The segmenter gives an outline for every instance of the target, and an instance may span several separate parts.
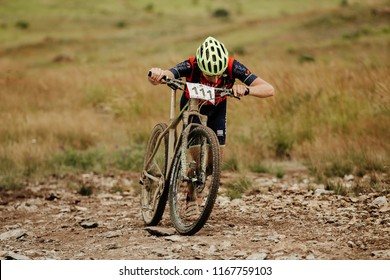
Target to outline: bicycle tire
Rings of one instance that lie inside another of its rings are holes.
[[[213,130],[205,126],[198,126],[192,129],[188,135],[188,144],[186,148],[186,153],[191,155],[192,144],[197,143],[201,143],[198,150],[199,154],[198,163],[194,161],[196,166],[194,176],[189,175],[190,181],[183,178],[182,173],[181,149],[177,152],[174,159],[170,182],[169,195],[170,217],[175,228],[181,235],[192,235],[198,232],[206,223],[212,211],[218,192],[220,177],[220,152],[218,140]],[[197,204],[198,214],[195,218],[190,220],[186,217],[188,204],[188,195],[186,193],[189,184],[195,184],[194,191],[196,195],[195,199],[192,203]],[[206,160],[211,162],[212,169],[208,177],[203,162]],[[189,173],[194,171],[194,166],[190,169]],[[208,149],[205,154],[204,149]],[[187,166],[189,165],[188,159]]]
[[[147,177],[144,178],[142,186],[141,197],[141,206],[143,219],[146,226],[155,226],[161,221],[167,201],[168,195],[167,179],[165,176],[167,164],[168,146],[168,133],[162,140],[159,147],[147,172],[160,180],[157,182]],[[157,144],[157,139],[168,126],[164,123],[158,123],[153,129],[147,145],[144,157],[144,161],[143,170],[145,170],[146,164],[149,158],[153,152]]]

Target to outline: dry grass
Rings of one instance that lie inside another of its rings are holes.
[[[226,161],[242,169],[258,170],[266,160],[296,160],[307,164],[319,178],[347,173],[383,172],[390,163],[390,71],[388,51],[389,33],[388,15],[374,12],[386,6],[387,1],[378,1],[366,7],[363,0],[360,4],[340,8],[338,0],[316,10],[309,5],[298,14],[283,14],[280,3],[276,1],[270,18],[260,18],[244,9],[241,2],[229,1],[230,18],[220,19],[202,13],[206,7],[198,1],[191,1],[196,8],[194,14],[178,16],[176,21],[168,17],[170,12],[153,2],[154,7],[134,6],[138,15],[127,19],[116,5],[102,5],[87,16],[81,5],[74,13],[75,22],[65,21],[60,36],[46,25],[66,18],[66,13],[58,12],[57,16],[37,19],[17,9],[16,16],[32,24],[25,30],[20,30],[8,16],[0,23],[4,32],[0,39],[4,43],[0,51],[0,187],[14,186],[25,177],[50,173],[92,170],[127,169],[139,170],[142,159],[142,151],[152,126],[168,117],[169,91],[164,87],[153,87],[146,81],[145,74],[151,66],[169,67],[191,55],[201,40],[211,33],[225,42],[233,54],[253,71],[274,85],[277,92],[275,98],[262,100],[244,99],[240,102],[230,100],[228,114],[228,144],[226,150]],[[194,25],[190,18],[202,15],[201,28]],[[181,30],[176,31],[177,20],[182,22]],[[31,4],[38,15],[42,9]],[[16,4],[7,7],[16,11]],[[214,2],[213,10],[218,7],[219,2]]]

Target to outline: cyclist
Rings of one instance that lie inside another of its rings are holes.
[[[198,83],[213,87],[232,89],[235,96],[240,97],[247,95],[262,98],[270,97],[274,95],[274,87],[267,82],[254,74],[245,66],[233,58],[228,56],[228,52],[223,43],[212,37],[208,37],[198,48],[194,57],[191,57],[168,70],[163,70],[160,68],[151,68],[148,78],[151,83],[155,85],[160,84],[164,76],[178,79],[179,78],[185,77],[187,82]],[[200,113],[208,116],[207,124],[217,135],[221,149],[221,158],[223,154],[223,149],[226,139],[226,119],[227,97],[216,98],[215,105],[211,103],[200,107]],[[181,97],[180,106],[180,110],[188,103],[189,96],[188,88]],[[243,83],[235,84],[236,79],[240,80]]]
[[[168,70],[163,70],[159,68],[153,68],[149,70],[151,74],[148,78],[151,83],[155,85],[160,84],[163,77],[166,76],[173,78],[180,78],[185,77],[187,82],[200,83],[208,86],[232,89],[235,96],[240,97],[246,95],[263,98],[274,96],[274,87],[259,77],[252,73],[242,64],[229,56],[224,44],[212,37],[208,37],[199,47],[196,52],[196,56],[190,58],[178,64],[174,67]],[[205,105],[201,107],[201,113],[208,116],[208,126],[213,129],[217,136],[221,147],[225,146],[226,136],[226,115],[227,97],[216,99],[214,104]],[[184,107],[190,97],[187,89],[181,97],[180,106],[180,110]],[[234,84],[235,79],[239,79],[243,84]]]

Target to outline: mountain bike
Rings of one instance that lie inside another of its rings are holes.
[[[170,115],[169,126],[165,123],[158,123],[152,130],[145,152],[143,169],[140,180],[142,186],[141,199],[142,216],[146,226],[155,226],[161,221],[168,198],[169,200],[170,218],[177,232],[183,235],[192,235],[198,232],[206,223],[212,211],[218,192],[221,168],[220,163],[220,149],[218,140],[213,130],[207,127],[207,116],[200,114],[200,107],[206,104],[213,103],[219,98],[226,96],[234,96],[231,89],[213,88],[200,84],[186,83],[178,79],[164,77],[162,82],[171,88],[170,109]],[[190,99],[176,117],[176,90],[184,91],[186,86],[189,90]]]

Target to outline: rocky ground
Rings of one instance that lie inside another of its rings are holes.
[[[108,176],[89,174],[50,178],[41,182],[30,182],[21,190],[0,192],[0,259],[272,259],[390,259],[390,194],[376,192],[341,196],[325,189],[324,185],[317,184],[305,173],[290,173],[279,179],[270,175],[246,174],[252,186],[242,198],[231,200],[224,194],[227,182],[236,180],[240,174],[224,172],[220,193],[211,217],[203,229],[193,236],[182,236],[175,233],[166,210],[161,226],[154,228],[145,228],[140,213],[138,174],[126,174],[118,176]],[[348,176],[338,183],[348,188],[356,184],[357,180],[369,180],[369,178],[356,178]],[[390,183],[385,175],[379,182],[386,185]]]

